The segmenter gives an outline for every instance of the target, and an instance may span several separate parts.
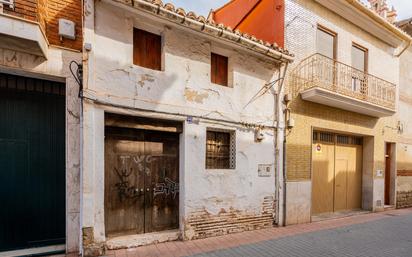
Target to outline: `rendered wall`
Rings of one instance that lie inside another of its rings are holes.
[[[180,121],[184,123],[184,131],[181,135],[180,144],[181,157],[180,166],[180,223],[182,235],[185,240],[272,226],[275,207],[274,144],[274,129],[263,129],[265,137],[261,143],[255,143],[255,130],[242,125],[228,124],[224,120],[234,122],[241,121],[258,124],[273,125],[275,104],[272,90],[251,101],[261,88],[267,83],[277,78],[279,67],[270,59],[259,57],[223,44],[218,44],[198,33],[180,29],[170,24],[165,25],[155,18],[132,12],[100,2],[96,2],[94,28],[85,32],[93,34],[85,40],[93,40],[93,50],[90,54],[89,71],[89,82],[84,96],[104,103],[99,104],[87,100],[85,105],[84,132],[83,229],[91,227],[93,240],[89,243],[102,243],[106,241],[104,225],[104,112],[112,112],[145,117],[153,117]],[[209,127],[233,131],[236,135],[236,170],[205,170],[206,131]],[[155,71],[132,65],[133,26],[162,35],[163,62],[162,71]],[[210,83],[210,55],[212,51],[229,57],[229,88]],[[259,177],[257,172],[258,164],[271,164],[271,177]],[[223,120],[219,122],[197,118],[190,122],[186,121],[186,117],[191,115]],[[148,113],[140,109],[153,111]]]
[[[412,72],[411,74],[412,66],[412,48],[410,48],[400,57],[400,94],[398,114],[399,119],[403,128],[403,132],[399,137],[399,143],[397,149],[397,208],[412,207],[412,114]]]

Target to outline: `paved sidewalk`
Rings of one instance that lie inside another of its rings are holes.
[[[173,257],[188,256],[204,257],[261,256],[275,256],[312,257],[332,256],[359,257],[363,256],[380,257],[392,256],[407,257],[412,256],[412,209],[404,209],[349,217],[306,224],[277,228],[273,228],[198,240],[183,242],[172,242],[130,249],[108,251],[107,256],[114,257],[164,257],[169,256]]]

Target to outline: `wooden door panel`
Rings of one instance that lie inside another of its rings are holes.
[[[334,206],[334,212],[339,211],[346,210],[347,208],[347,180],[348,164],[348,160],[346,159],[336,159],[335,180],[335,185]]]
[[[334,145],[330,144],[313,144],[313,178],[312,201],[312,213],[315,214],[325,213],[329,212],[333,212],[333,208],[334,176],[334,170],[335,162],[334,164],[335,154]],[[320,150],[316,149],[320,146]]]
[[[389,143],[386,144],[385,164],[385,195],[384,204],[386,205],[390,205],[390,193],[391,175],[391,144]]]
[[[362,159],[363,151],[362,146],[358,145],[356,146],[352,146],[349,150],[349,156],[348,160],[349,160],[348,180],[347,199],[347,209],[350,210],[361,209],[362,205]]]
[[[147,183],[151,185],[150,193],[146,197],[146,213],[145,226],[146,232],[153,232],[174,229],[178,229],[179,199],[179,157],[178,153],[179,149],[178,135],[163,133],[164,134],[147,133],[146,137],[145,146],[146,154],[151,156],[150,161],[146,164],[151,173],[146,179]]]
[[[145,185],[145,166],[144,139],[143,134],[138,131],[115,129],[114,130],[106,129],[105,152],[105,216],[106,232],[107,236],[115,236],[119,234],[135,234],[144,233]]]

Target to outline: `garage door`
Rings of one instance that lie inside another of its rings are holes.
[[[0,251],[3,251],[65,243],[65,239],[65,89],[64,84],[0,73],[0,201],[1,205],[0,218]]]
[[[313,137],[312,164],[313,173],[312,186],[312,214],[328,213],[349,210],[361,209],[362,195],[362,137],[335,134],[326,132],[314,132]]]

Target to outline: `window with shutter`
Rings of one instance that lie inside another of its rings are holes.
[[[354,72],[353,71],[352,82],[352,90],[358,92],[365,93],[367,89],[367,82],[366,78],[367,78],[366,74],[367,70],[367,61],[368,57],[367,52],[368,54],[367,49],[360,46],[356,44],[352,44],[352,67],[353,67],[358,70]]]
[[[336,40],[337,34],[323,27],[319,26],[317,30],[317,38],[316,40],[317,52],[331,59],[336,59]]]
[[[213,53],[211,55],[211,81],[212,83],[224,86],[228,86],[228,57],[223,56]]]
[[[133,63],[136,65],[147,68],[155,70],[161,70],[161,36],[142,30],[134,28],[133,37]]]

